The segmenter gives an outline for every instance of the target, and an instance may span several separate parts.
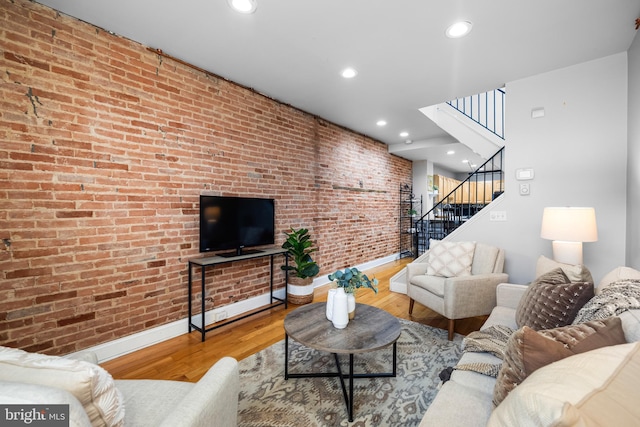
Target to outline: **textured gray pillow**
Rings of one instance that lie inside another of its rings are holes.
[[[531,283],[520,301],[516,311],[516,323],[519,328],[527,326],[534,330],[551,329],[571,324],[576,315],[585,303],[594,296],[594,283],[578,282],[572,284],[561,268],[557,268],[541,276]]]

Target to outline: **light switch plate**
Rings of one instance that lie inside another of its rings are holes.
[[[525,196],[531,195],[530,194],[530,184],[528,183],[520,183],[519,188],[520,195]]]
[[[507,219],[507,215],[506,211],[491,211],[490,214],[490,221],[506,221]]]
[[[519,168],[521,169],[516,169],[516,179],[519,180],[531,180],[535,177],[534,170],[531,168]]]

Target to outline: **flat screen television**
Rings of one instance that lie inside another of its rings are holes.
[[[233,249],[233,252],[221,253],[217,255],[228,257],[259,252],[258,250],[244,249],[257,246],[275,244],[275,206],[274,199],[200,195],[200,215],[199,238],[200,252],[208,252]]]

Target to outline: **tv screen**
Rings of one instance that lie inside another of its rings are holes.
[[[200,252],[206,252],[230,249],[235,251],[218,255],[225,256],[232,256],[257,252],[253,250],[247,251],[243,248],[256,246],[274,244],[275,240],[275,218],[274,199],[200,195]]]

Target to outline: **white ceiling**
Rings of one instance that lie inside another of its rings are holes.
[[[634,22],[640,15],[640,0],[345,0],[259,0],[256,12],[245,16],[232,11],[225,0],[120,0],[98,1],[76,0],[38,0],[38,2],[173,56],[295,107],[388,144],[403,144],[410,138],[417,149],[405,149],[397,154],[415,161],[429,159],[446,167],[446,159],[438,159],[434,146],[455,143],[417,109],[423,107],[501,87],[507,82],[628,50],[636,33]],[[444,36],[445,27],[458,20],[472,21],[473,29],[465,39],[450,39]],[[342,79],[339,72],[347,66],[357,68],[359,75],[351,80]],[[386,127],[377,127],[376,122],[381,119],[388,121]],[[402,130],[410,133],[406,138],[398,136]],[[450,168],[458,168],[461,163],[457,159]]]

